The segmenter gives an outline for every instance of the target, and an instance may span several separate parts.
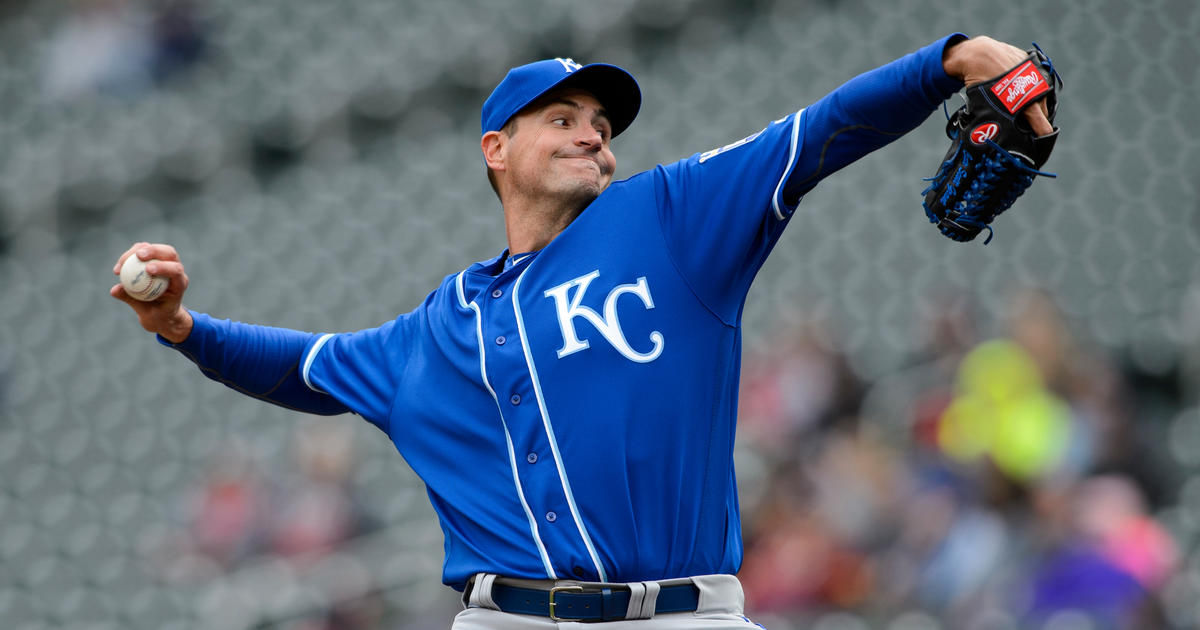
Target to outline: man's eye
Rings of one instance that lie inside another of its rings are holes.
[[[564,118],[556,118],[552,120],[552,124],[558,125],[561,126],[566,126],[568,121]]]

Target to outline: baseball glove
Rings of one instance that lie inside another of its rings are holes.
[[[1058,127],[1049,135],[1037,137],[1022,112],[1039,101],[1045,100],[1049,122],[1054,123],[1058,91],[1063,84],[1049,59],[1036,44],[1022,62],[996,78],[970,86],[965,91],[966,103],[949,117],[946,130],[951,146],[935,175],[926,179],[930,184],[923,192],[925,213],[944,235],[956,241],[971,241],[984,229],[988,230],[987,244],[992,238],[991,221],[1010,207],[1032,183],[1035,176],[1056,177],[1039,170],[1049,157],[1058,135]]]

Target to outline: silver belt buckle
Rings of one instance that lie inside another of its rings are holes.
[[[558,592],[563,591],[580,592],[581,594],[584,590],[582,586],[574,585],[570,586],[556,586],[551,588],[549,592],[548,610],[550,618],[555,621],[571,621],[574,619],[568,618],[564,618],[556,616],[556,604],[555,597]]]

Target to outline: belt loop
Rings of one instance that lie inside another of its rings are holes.
[[[499,608],[492,598],[492,588],[497,576],[496,574],[485,573],[475,574],[474,580],[474,584],[469,596],[468,607],[478,607],[499,610]]]
[[[646,593],[646,588],[645,583],[639,582],[626,584],[630,591],[630,596],[625,617],[627,619],[640,619],[644,618],[641,614],[643,600]]]
[[[642,603],[641,612],[642,618],[652,618],[656,612],[657,599],[662,586],[657,582],[644,582],[646,589],[646,593]]]
[[[630,597],[625,617],[627,619],[649,619],[653,617],[655,612],[658,594],[661,587],[657,582],[634,582],[626,584],[630,590]]]

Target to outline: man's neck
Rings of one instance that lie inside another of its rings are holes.
[[[509,201],[504,204],[505,225],[510,253],[515,254],[537,251],[545,247],[574,221],[587,205],[585,204],[576,207],[559,203],[521,203]]]

